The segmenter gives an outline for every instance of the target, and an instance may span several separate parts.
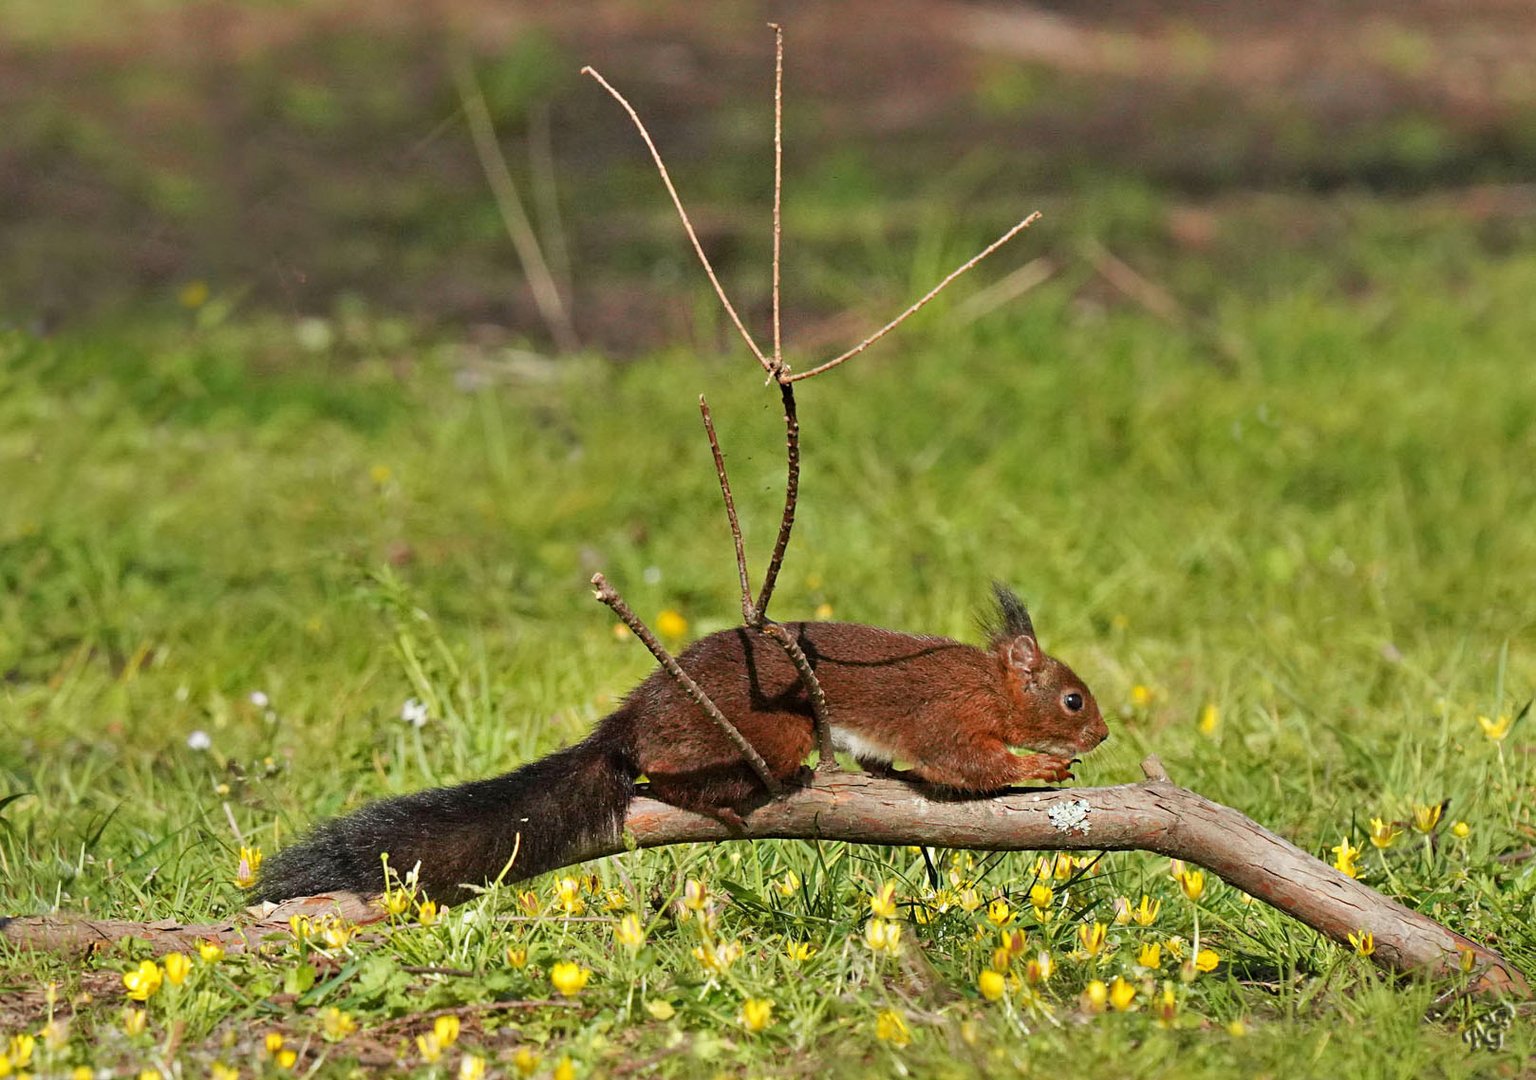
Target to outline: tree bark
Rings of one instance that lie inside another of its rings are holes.
[[[631,802],[622,839],[594,844],[572,855],[573,864],[640,847],[750,839],[813,839],[884,845],[920,845],[982,850],[1145,850],[1203,867],[1231,885],[1347,946],[1349,935],[1369,932],[1374,938],[1373,962],[1393,972],[1442,977],[1471,966],[1473,991],[1530,996],[1526,977],[1501,955],[1380,894],[1265,829],[1239,812],[1171,783],[1154,757],[1143,763],[1148,781],[1102,788],[1016,790],[990,797],[946,797],[898,780],[854,774],[822,775],[816,783],[756,808],[739,828],[641,796]],[[326,911],[339,904],[346,917],[357,919],[379,911],[362,897],[345,895],[289,901],[266,913],[251,909],[255,922],[183,926],[166,923],[91,922],[54,916],[11,920],[0,925],[0,934],[17,945],[56,949],[94,946],[130,934],[167,951],[207,939],[232,942],[237,949],[263,933],[285,928],[290,914]]]

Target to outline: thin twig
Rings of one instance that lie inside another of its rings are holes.
[[[752,602],[750,581],[745,558],[743,537],[725,464],[708,404],[704,396],[700,395],[699,406],[709,441],[723,498],[733,540],[741,590],[741,603],[744,622],[750,625],[755,622],[755,612]]]
[[[608,606],[648,649],[665,670],[677,681],[684,691],[716,724],[738,749],[771,794],[777,796],[784,790],[759,753],[728,718],[724,715],[706,693],[684,670],[599,572],[591,580],[596,599]]]
[[[634,108],[596,69],[586,65],[581,72],[594,78],[627,112],[651,154],[658,171],[679,215],[687,235],[718,297],[741,336],[760,364],[770,375],[774,374],[774,363],[764,354],[750,334],[728,297],[704,251],[663,160],[643,122]]]
[[[783,357],[781,330],[781,254],[782,232],[782,95],[784,46],[782,26],[776,23],[769,23],[775,35],[774,134],[774,175],[772,261],[772,307],[773,363],[780,379],[786,370]]]
[[[786,426],[787,466],[786,494],[779,532],[755,608],[755,618],[758,625],[767,618],[768,607],[792,532],[797,506],[800,464],[799,424],[793,386],[794,378],[785,373],[778,378]]]
[[[837,771],[831,729],[831,721],[826,696],[808,659],[797,641],[781,624],[769,621],[762,625],[761,632],[777,642],[784,650],[795,667],[809,698],[813,714],[818,755],[817,772]]]
[[[794,382],[815,376],[838,366],[862,352],[927,304],[953,281],[971,269],[1041,217],[1037,210],[1015,225],[986,248],[950,273],[930,291],[890,322],[860,343],[839,356],[811,369],[787,376],[787,381]]]
[[[460,55],[454,65],[459,94],[479,160],[507,231],[526,273],[535,302],[558,347],[566,353],[580,347],[569,312],[552,275],[497,140],[492,119],[468,58]]]

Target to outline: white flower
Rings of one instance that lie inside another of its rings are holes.
[[[249,697],[250,703],[259,708],[265,709],[269,704],[269,699],[267,694],[262,691],[258,690],[252,692]]]
[[[196,751],[206,751],[210,749],[212,744],[211,738],[207,732],[199,729],[192,732],[187,737],[186,744],[189,749]]]
[[[410,698],[405,701],[401,708],[400,717],[402,721],[406,722],[419,729],[427,723],[429,718],[427,706],[415,698]]]

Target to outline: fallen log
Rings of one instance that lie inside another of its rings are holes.
[[[753,839],[811,839],[882,845],[920,845],[979,850],[1144,850],[1200,866],[1238,889],[1347,946],[1350,934],[1371,933],[1376,946],[1370,958],[1382,968],[1399,973],[1442,978],[1470,968],[1472,991],[1528,997],[1526,977],[1498,953],[1352,879],[1238,812],[1170,782],[1155,756],[1144,761],[1145,782],[1098,788],[1017,790],[986,798],[946,798],[896,779],[844,773],[818,776],[815,783],[755,809],[739,828],[641,796],[630,804],[623,839],[595,844],[572,855],[572,864],[620,853],[628,848]],[[0,936],[18,946],[56,950],[95,947],[126,936],[147,940],[158,951],[190,948],[207,939],[234,949],[250,948],[268,934],[286,930],[290,915],[335,911],[355,921],[376,921],[383,913],[367,898],[338,893],[249,909],[244,918],[216,924],[182,925],[165,922],[90,921],[54,915],[0,921]]]

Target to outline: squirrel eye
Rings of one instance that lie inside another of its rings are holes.
[[[1062,702],[1067,711],[1074,713],[1080,712],[1084,705],[1084,699],[1082,694],[1075,691],[1071,691],[1063,695]]]

